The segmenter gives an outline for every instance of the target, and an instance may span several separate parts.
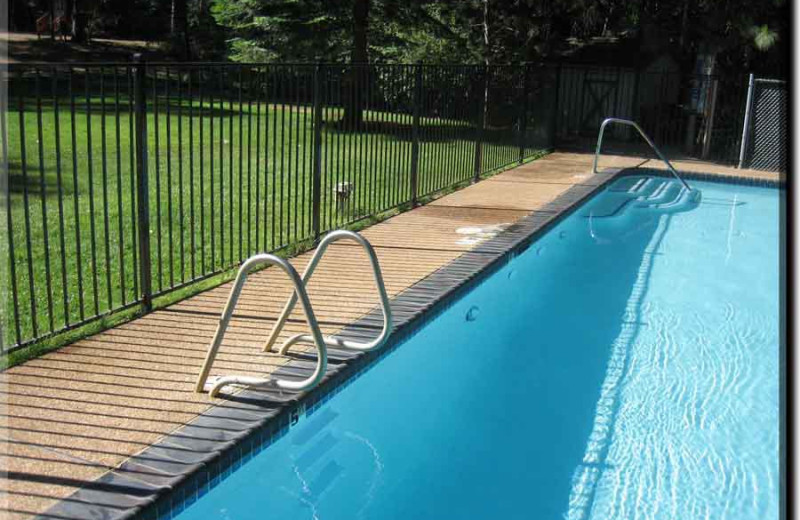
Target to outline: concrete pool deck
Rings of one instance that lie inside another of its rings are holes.
[[[141,461],[131,465],[130,459],[158,442],[184,451],[187,447],[179,430],[192,421],[200,439],[214,439],[218,432],[193,421],[214,407],[218,414],[247,414],[252,404],[230,399],[209,400],[208,395],[194,393],[194,383],[232,284],[227,283],[130,322],[89,337],[0,373],[3,421],[0,425],[0,488],[4,518],[84,519],[86,501],[101,502],[111,496],[124,496],[126,500],[109,500],[104,510],[112,519],[138,504],[167,477],[162,468]],[[591,175],[592,154],[556,152],[478,183],[365,229],[362,234],[372,242],[379,258],[390,298],[397,296],[466,254],[481,255],[481,240],[531,214],[540,214],[543,225],[578,202],[561,198],[568,192],[584,197],[612,178],[619,167],[664,168],[661,162],[638,157],[603,156],[599,165],[612,171]],[[265,375],[285,365],[287,359],[260,349],[290,292],[288,280],[273,268],[254,273],[245,289],[211,374]],[[377,306],[377,297],[365,255],[352,245],[335,244],[321,263],[308,291],[324,334],[334,333],[362,318]],[[776,173],[734,169],[696,161],[675,161],[678,170],[771,181],[780,180]],[[307,330],[302,314],[297,308],[281,337]],[[301,271],[312,255],[310,251],[290,260]],[[361,322],[365,334],[377,334],[380,323]],[[487,234],[479,236],[462,233],[467,228],[486,228]],[[402,317],[404,310],[399,302],[395,312]]]

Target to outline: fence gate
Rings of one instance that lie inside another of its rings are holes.
[[[615,111],[617,104],[617,88],[619,81],[619,71],[614,75],[609,73],[587,72],[584,78],[582,119],[580,125],[581,132],[588,135],[595,135],[602,120]]]
[[[758,78],[751,76],[748,95],[740,156],[739,167],[775,171],[786,171],[787,164],[788,96],[786,81]]]

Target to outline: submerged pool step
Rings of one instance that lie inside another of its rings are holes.
[[[626,183],[614,185],[613,189],[609,189],[607,195],[590,206],[584,216],[589,222],[589,231],[595,239],[608,240],[620,239],[637,227],[639,222],[663,215],[691,210],[698,205],[701,198],[700,191],[685,188],[680,182],[660,177],[634,177]]]
[[[651,208],[661,213],[672,213],[692,209],[701,203],[701,191],[689,189],[682,187],[679,193],[674,200],[666,203],[653,206]]]
[[[605,218],[619,215],[623,210],[625,206],[629,204],[638,197],[638,193],[650,178],[630,176],[618,179],[610,186],[606,190],[606,196],[595,199],[589,203],[583,216],[587,218]]]
[[[607,192],[618,193],[629,193],[642,183],[642,182],[648,178],[643,176],[628,176],[617,179],[612,185],[607,188]]]
[[[292,441],[294,466],[295,474],[306,483],[304,493],[305,499],[316,501],[325,492],[344,474],[346,469],[342,462],[342,450],[339,436],[330,426],[339,415],[329,407],[321,409],[306,425],[299,429]]]
[[[628,182],[618,182],[609,188],[607,196],[600,199],[591,204],[584,216],[588,218],[607,218],[616,217],[622,215],[631,204],[649,194],[658,187],[658,181],[650,177],[632,177],[619,180]]]
[[[329,432],[325,432],[320,439],[315,442],[307,449],[300,454],[296,460],[296,466],[301,471],[306,471],[325,456],[329,454],[339,441]]]
[[[584,216],[588,218],[607,218],[620,216],[626,212],[628,207],[634,203],[640,205],[645,201],[652,200],[657,203],[662,195],[668,196],[665,191],[673,181],[656,177],[625,177],[620,179],[607,189],[608,196],[601,199],[590,205]]]
[[[641,199],[636,203],[637,207],[649,207],[674,201],[680,194],[681,190],[685,189],[677,182],[670,180],[665,180],[648,196]]]
[[[607,196],[591,203],[584,214],[585,217],[602,218],[606,218],[619,215],[623,212],[625,207],[637,199],[631,196],[627,191],[621,192],[620,191],[609,192]]]
[[[644,179],[644,181],[637,188],[634,192],[632,189],[632,194],[639,198],[651,196],[654,191],[660,187],[664,182],[664,180],[652,177]]]
[[[623,194],[633,198],[647,196],[663,182],[667,180],[649,176],[627,176],[619,179],[607,188],[607,192],[618,194]]]
[[[642,186],[647,183],[648,178],[639,178],[633,185],[629,190],[627,190],[630,195],[634,195],[634,196],[638,195],[639,192]]]
[[[647,196],[643,198],[643,202],[650,200],[657,199],[662,196],[667,187],[669,186],[670,182],[666,180],[660,179],[655,185],[653,190]]]

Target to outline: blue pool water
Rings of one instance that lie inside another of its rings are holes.
[[[704,197],[696,209],[674,213],[632,207],[618,215],[619,221],[604,221],[637,179],[626,177],[585,204],[348,387],[182,513],[179,519],[309,519],[332,520],[381,519],[778,519],[779,323],[779,190],[693,181]]]

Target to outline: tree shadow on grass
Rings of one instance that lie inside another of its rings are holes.
[[[390,121],[365,121],[355,128],[349,126],[342,120],[324,122],[324,126],[327,131],[339,134],[351,134],[380,135],[400,141],[411,142],[413,138],[413,124]],[[436,142],[469,141],[476,140],[477,130],[470,121],[461,121],[453,120],[453,124],[440,124],[423,121],[420,125],[419,132],[419,141],[429,143]],[[513,127],[483,128],[481,139],[483,143],[514,146],[519,144]]]
[[[8,166],[8,175],[7,180],[9,193],[14,194],[24,194],[27,188],[28,196],[40,196],[42,192],[42,180],[41,173],[37,164],[27,164],[24,169],[22,162],[9,161]],[[59,192],[59,188],[57,178],[52,168],[45,168],[44,183],[44,193],[46,197],[58,196]],[[69,182],[62,178],[61,193],[65,196],[72,193],[72,188]]]

